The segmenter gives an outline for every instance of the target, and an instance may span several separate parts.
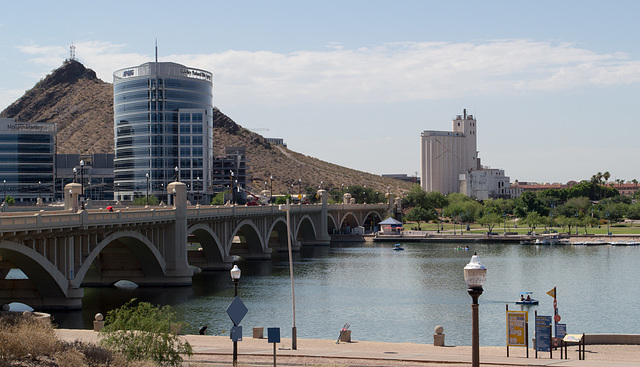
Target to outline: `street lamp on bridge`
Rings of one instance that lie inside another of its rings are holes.
[[[149,177],[150,179],[149,173],[147,173],[145,174],[146,178],[146,206],[150,205],[149,204]]]
[[[83,180],[84,166],[85,162],[82,160],[80,161],[81,173],[81,199],[82,207],[83,211],[85,209],[84,204],[84,178]]]

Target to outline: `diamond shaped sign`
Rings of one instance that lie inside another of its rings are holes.
[[[236,296],[228,307],[226,311],[232,321],[235,325],[239,325],[242,320],[248,311],[246,307],[239,297]]]

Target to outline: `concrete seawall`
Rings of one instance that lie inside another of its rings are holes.
[[[640,345],[640,334],[585,334],[585,344],[593,345],[596,344],[607,344],[630,345]]]

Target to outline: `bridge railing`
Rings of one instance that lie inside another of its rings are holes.
[[[279,205],[252,206],[237,205],[225,206],[211,206],[189,207],[187,210],[187,216],[190,218],[222,218],[235,217],[258,216],[284,215],[284,212],[279,211]],[[321,211],[322,209],[321,205],[291,205],[291,213],[313,213]]]
[[[150,222],[168,220],[173,220],[175,217],[175,209],[171,208],[161,209],[153,209],[130,210],[113,212],[104,211],[96,212],[88,212],[88,221],[85,223],[90,225],[95,224],[119,222],[124,220],[128,223],[142,222],[146,223]]]
[[[116,224],[117,223],[146,223],[158,221],[172,220],[175,216],[175,209],[171,208],[169,209],[148,209],[117,211],[113,212],[103,211],[82,211],[77,213],[67,212],[48,212],[42,211],[34,213],[23,212],[0,216],[0,232],[11,232],[23,230],[32,230],[58,228],[69,228],[83,226]]]
[[[41,211],[34,213],[27,212],[7,214],[0,216],[0,232],[10,232],[20,230],[26,230],[56,228],[65,228],[81,226],[106,225],[121,223],[128,223],[132,224],[171,220],[175,219],[175,208],[141,208],[122,210],[111,212],[104,210],[89,210],[76,213],[64,211],[59,212]],[[189,207],[187,211],[187,217],[192,219],[201,218],[219,218],[284,215],[284,212],[279,210],[279,206],[274,204],[261,206],[211,206]],[[384,204],[330,204],[327,209],[331,211],[353,211],[384,210],[388,207]],[[291,205],[291,213],[308,214],[322,212],[322,205],[318,204],[310,205]]]
[[[30,229],[57,227],[73,225],[80,225],[81,221],[80,217],[74,213],[52,213],[39,212],[35,213],[18,213],[6,215],[0,217],[0,231],[4,232],[9,231],[16,231]]]
[[[388,204],[328,204],[328,211],[356,211],[377,210],[385,210],[388,208]]]

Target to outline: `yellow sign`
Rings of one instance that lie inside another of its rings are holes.
[[[547,292],[547,294],[554,298],[556,298],[556,287],[553,288],[553,289]]]
[[[302,198],[302,195],[300,194],[297,196],[299,200]]]
[[[527,347],[527,329],[528,311],[507,311],[507,318],[506,322],[507,326],[507,346],[523,347]]]

